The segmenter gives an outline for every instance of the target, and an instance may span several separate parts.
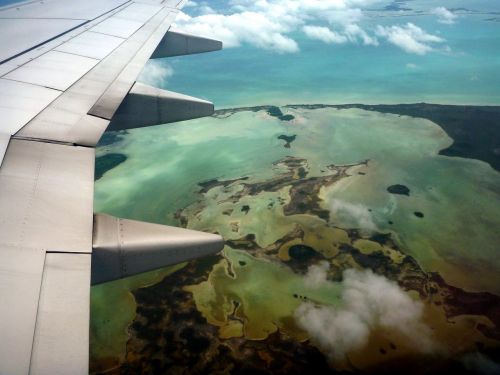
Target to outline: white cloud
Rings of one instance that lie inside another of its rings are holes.
[[[305,284],[312,288],[316,288],[327,282],[327,277],[328,271],[330,267],[328,261],[322,261],[317,265],[312,265],[308,268],[308,272],[305,276]]]
[[[437,36],[427,33],[419,27],[412,23],[408,23],[403,26],[390,26],[386,27],[378,25],[377,30],[377,35],[385,38],[391,43],[397,46],[407,52],[422,55],[434,50],[433,44],[443,43],[445,40]]]
[[[355,24],[350,24],[346,26],[345,30],[345,34],[348,38],[349,40],[353,42],[358,41],[358,38],[365,45],[371,45],[376,46],[379,44],[377,38],[369,36],[359,25]]]
[[[304,26],[302,29],[303,31],[309,38],[319,40],[329,44],[341,44],[347,42],[348,38],[333,31],[326,27],[316,26]]]
[[[445,24],[454,24],[458,16],[444,7],[439,7],[432,9],[431,13],[437,16],[438,18],[438,22]]]
[[[294,53],[299,51],[299,46],[291,33],[302,31],[309,38],[331,44],[356,43],[375,46],[379,44],[377,36],[363,29],[360,24],[364,16],[363,9],[375,4],[379,0],[229,0],[229,6],[218,13],[204,1],[190,2],[195,17],[181,12],[177,18],[174,27],[178,30],[222,40],[226,48],[236,47],[246,44],[280,53]],[[412,23],[405,26],[376,27],[377,35],[383,37],[411,53],[424,54],[432,50],[431,43],[438,43],[442,40],[426,40],[430,36]]]
[[[338,219],[351,227],[358,228],[362,230],[369,231],[374,231],[378,229],[374,222],[371,214],[367,207],[361,204],[355,204],[335,199],[332,203],[331,209],[331,213]]]
[[[153,59],[148,61],[148,62],[139,76],[138,81],[142,82],[149,85],[154,86],[160,87],[166,85],[168,78],[172,77],[174,73],[173,68],[169,64],[162,60],[155,60]]]
[[[419,67],[416,64],[412,63],[407,63],[406,66],[406,68],[410,69],[414,70],[412,69],[416,69]]]
[[[217,14],[209,14],[193,17],[184,14],[176,19],[176,27],[185,32],[217,39],[222,40],[226,48],[235,47],[239,46],[243,43],[251,44],[261,48],[275,51],[281,53],[289,53],[298,52],[299,48],[297,43],[292,39],[286,36],[291,30],[286,24],[282,23],[274,22],[263,13],[246,11],[229,15]]]
[[[369,36],[358,24],[346,24],[342,32],[332,31],[329,27],[307,25],[302,27],[302,31],[311,39],[319,40],[329,44],[342,44],[347,42],[358,43],[360,42],[365,45],[378,45],[378,40],[374,37]]]
[[[361,271],[350,269],[344,271],[342,286],[342,301],[339,307],[326,306],[309,303],[302,303],[294,314],[297,324],[309,334],[312,341],[327,355],[334,360],[342,360],[350,351],[363,348],[368,342],[371,333],[374,329],[381,328],[391,332],[396,332],[404,337],[406,344],[423,353],[432,353],[442,349],[434,342],[430,328],[422,322],[423,306],[421,302],[411,299],[408,294],[395,283],[368,270]],[[318,275],[318,268],[309,272]],[[316,278],[315,283],[319,286],[320,281]],[[325,276],[324,268],[321,269]],[[325,277],[323,282],[327,282]]]
[[[344,32],[336,33],[325,27],[315,26],[306,26],[304,31],[309,36],[329,43],[352,42],[359,40],[364,44],[374,44],[374,39],[369,37],[356,23],[363,17],[362,7],[373,4],[376,0],[232,0],[227,14],[215,14],[212,9],[208,11],[199,10],[207,4],[199,1],[195,16],[190,16],[181,12],[176,20],[175,28],[186,32],[222,40],[226,48],[236,47],[247,44],[281,53],[292,53],[300,51],[297,43],[289,34],[299,30],[311,21],[323,21],[340,27]]]

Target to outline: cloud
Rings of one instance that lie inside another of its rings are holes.
[[[395,283],[368,270],[361,271],[348,268],[343,274],[342,291],[342,301],[339,307],[316,305],[310,302],[301,304],[294,313],[297,324],[309,334],[311,341],[333,360],[342,360],[350,351],[363,348],[368,342],[372,331],[379,328],[398,333],[404,337],[406,344],[423,353],[432,353],[440,350],[439,346],[433,341],[431,329],[422,322],[423,306],[421,302],[413,300]],[[309,271],[317,276],[319,271],[323,272],[323,282],[327,282],[323,266]],[[319,279],[315,279],[316,285],[320,283]]]
[[[366,207],[361,204],[354,204],[336,199],[332,201],[331,211],[336,217],[342,221],[346,221],[350,227],[353,227],[368,231],[374,231],[378,229],[374,222],[371,214],[367,207]]]
[[[309,38],[319,40],[329,44],[333,43],[338,44],[346,43],[348,40],[348,38],[333,31],[326,27],[314,26],[304,26],[302,29],[303,31]]]
[[[345,34],[348,38],[349,40],[354,42],[355,41],[361,40],[361,42],[365,45],[371,45],[376,46],[379,44],[377,39],[374,37],[369,36],[363,29],[356,24],[350,24],[346,26],[345,30]]]
[[[458,16],[444,7],[438,7],[431,10],[431,13],[437,16],[438,18],[438,22],[445,24],[454,24]]]
[[[299,51],[299,44],[289,35],[302,29],[309,37],[329,43],[353,42],[360,41],[364,44],[374,44],[374,39],[370,37],[356,24],[364,16],[361,7],[373,4],[376,0],[259,0],[255,1],[245,0],[231,0],[228,12],[216,14],[213,10],[204,11],[200,8],[208,6],[203,2],[198,2],[198,7],[193,6],[193,2],[190,9],[194,9],[195,17],[179,12],[174,28],[186,32],[222,40],[226,48],[236,47],[246,44],[280,53],[294,53]],[[342,29],[342,33],[337,33],[324,26],[308,25],[312,21],[322,21],[337,26]]]
[[[358,43],[360,42],[365,45],[378,45],[378,40],[374,37],[369,36],[363,29],[356,24],[349,24],[344,26],[344,28],[342,32],[333,31],[327,27],[306,25],[302,27],[302,31],[311,39],[319,40],[329,44],[342,44],[347,42]]]
[[[330,267],[328,261],[322,261],[317,265],[312,265],[308,268],[308,272],[305,276],[305,281],[306,285],[312,288],[316,288],[327,282],[327,274]]]
[[[416,64],[412,63],[407,63],[406,66],[406,68],[410,69],[414,70],[412,69],[416,69],[419,67]]]
[[[386,38],[388,42],[392,43],[407,52],[422,55],[434,50],[433,44],[443,43],[445,40],[437,36],[427,33],[419,27],[412,23],[408,23],[403,26],[377,26],[376,32],[378,36]]]
[[[380,0],[229,0],[228,6],[219,11],[212,9],[205,1],[191,2],[189,9],[193,16],[180,12],[173,27],[174,29],[221,40],[226,48],[249,45],[279,53],[295,53],[299,51],[299,45],[292,35],[301,30],[308,38],[332,44],[354,43],[375,46],[379,45],[377,35],[382,36],[409,52],[423,54],[433,49],[428,44],[437,42],[437,40],[425,40],[431,35],[414,25],[381,27],[376,27],[376,35],[363,29],[360,24],[364,17],[364,10]]]
[[[291,30],[285,23],[273,22],[266,14],[257,12],[247,11],[228,15],[218,14],[206,14],[195,17],[191,17],[185,14],[177,18],[175,27],[185,32],[212,38],[222,40],[226,48],[237,47],[244,43],[250,44],[260,48],[270,50],[281,53],[291,53],[300,51],[298,45],[293,39],[286,36]]]
[[[149,85],[154,86],[160,87],[165,86],[169,78],[173,76],[174,72],[173,68],[168,64],[161,60],[155,60],[153,59],[148,61],[148,62],[139,76],[138,81]]]

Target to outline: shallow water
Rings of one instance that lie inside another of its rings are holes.
[[[342,210],[331,215],[331,223],[340,227],[394,232],[406,253],[415,257],[426,271],[439,271],[451,284],[473,290],[500,292],[496,275],[500,268],[500,262],[496,254],[500,234],[493,230],[499,221],[497,209],[500,203],[500,174],[484,162],[438,155],[439,151],[453,142],[440,127],[427,120],[355,109],[343,110],[326,108],[314,110],[283,110],[296,116],[292,122],[279,121],[263,112],[240,112],[224,119],[211,118],[193,121],[189,124],[169,125],[133,132],[122,142],[102,148],[99,152],[119,152],[128,156],[127,161],[106,173],[96,184],[96,210],[127,217],[172,224],[174,212],[196,202],[199,182],[214,178],[221,180],[248,176],[248,182],[270,178],[273,174],[273,163],[288,155],[307,159],[311,175],[321,176],[328,164],[343,165],[369,160],[361,175],[355,174],[322,192],[324,208],[331,209],[335,202],[357,205],[357,210]],[[277,226],[261,244],[268,244],[290,229],[294,221],[273,211],[262,210],[267,219],[252,223],[246,222],[244,226],[259,236],[259,226]],[[198,228],[223,226],[222,233],[231,239],[231,233],[214,201],[214,215],[210,215],[210,209],[205,211]],[[394,184],[402,184],[410,188],[410,196],[389,194],[386,188]],[[284,148],[284,141],[276,138],[281,134],[297,135],[290,149]],[[275,193],[261,199],[263,209]],[[423,212],[424,218],[415,217],[414,212]],[[481,275],[470,273],[471,269],[481,270]]]

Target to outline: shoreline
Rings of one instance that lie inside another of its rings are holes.
[[[216,110],[211,117],[222,119],[229,117],[236,113],[248,111],[255,112],[271,110],[275,107],[296,110],[312,110],[328,108],[339,109],[357,109],[417,118],[424,118],[438,125],[453,139],[453,143],[447,148],[440,150],[439,154],[450,157],[460,157],[479,160],[487,163],[494,169],[500,172],[500,106],[431,104],[422,102],[409,104],[321,104],[290,104],[282,106],[266,105],[242,107]]]

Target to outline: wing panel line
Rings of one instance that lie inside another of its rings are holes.
[[[17,54],[1,61],[0,60],[0,65],[7,62],[12,60],[26,53],[36,49],[43,45],[52,41],[84,25],[89,23],[102,16],[114,11],[115,10],[121,7],[126,4],[131,2],[132,1],[128,0],[116,7],[98,16],[91,20],[88,20],[76,26],[45,41],[36,45]]]

